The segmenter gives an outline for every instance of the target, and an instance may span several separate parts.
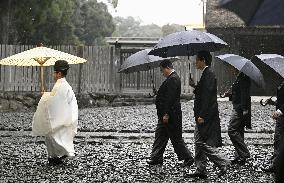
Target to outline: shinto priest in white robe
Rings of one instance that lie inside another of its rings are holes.
[[[36,111],[33,118],[32,127],[32,134],[36,136],[45,136],[48,155],[50,157],[57,157],[67,155],[65,156],[71,157],[75,156],[75,152],[74,148],[73,139],[77,132],[78,120],[78,107],[76,98],[74,93],[71,87],[68,83],[65,78],[62,78],[57,80],[51,92],[44,92],[44,93],[40,100]]]

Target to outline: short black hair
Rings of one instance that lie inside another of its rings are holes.
[[[173,65],[171,61],[168,59],[164,60],[159,64],[162,68],[168,68],[173,69]]]
[[[57,71],[60,72],[63,77],[66,77],[68,72],[67,68],[66,70]]]
[[[68,62],[64,60],[57,60],[54,65],[54,71],[59,72],[61,73],[63,77],[66,77],[68,69],[70,68]]]
[[[206,65],[209,66],[211,65],[212,60],[212,56],[209,51],[200,51],[198,52],[196,57],[200,60],[204,60]]]

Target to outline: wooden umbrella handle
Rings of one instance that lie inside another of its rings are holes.
[[[44,68],[41,64],[40,69],[41,83],[41,92],[42,96],[45,91],[44,86],[44,74],[43,76],[44,72],[43,74],[44,70]]]

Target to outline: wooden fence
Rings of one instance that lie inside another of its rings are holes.
[[[115,84],[116,82],[116,71],[118,70],[118,66],[114,64],[114,47],[112,46],[103,47],[97,46],[86,46],[82,47],[72,46],[51,46],[51,48],[66,52],[75,55],[80,56],[87,59],[87,63],[75,65],[70,65],[70,69],[66,78],[75,92],[98,92],[109,93],[116,92]],[[0,91],[40,91],[39,75],[40,71],[39,67],[30,67],[8,66],[0,65]],[[17,45],[0,45],[0,59],[4,58],[17,53],[33,48],[35,46]],[[54,85],[53,76],[53,67],[44,67],[45,87],[46,91],[50,91]]]
[[[48,46],[51,48],[66,52],[75,55],[85,58],[88,61],[84,64],[72,65],[66,78],[76,93],[86,93],[90,92],[99,93],[147,93],[152,91],[152,78],[154,81],[154,86],[158,89],[164,78],[158,68],[148,71],[138,72],[130,74],[121,74],[117,73],[121,65],[127,57],[135,52],[124,52],[112,46]],[[40,71],[39,67],[30,67],[6,66],[0,65],[0,91],[29,92],[40,91],[39,75]],[[189,73],[191,73],[194,79],[198,80],[200,76],[200,72],[196,71],[193,57],[181,57],[181,60],[174,62],[174,68],[181,78],[182,88],[182,94],[189,94],[194,90],[188,85],[189,81]],[[218,90],[223,91],[232,83],[232,79],[228,78],[228,73],[221,64],[216,63],[212,65],[217,73],[218,71]],[[17,53],[33,48],[35,46],[27,45],[0,45],[0,59],[4,58]],[[46,91],[50,91],[54,84],[52,76],[53,74],[53,66],[44,68],[45,86]]]

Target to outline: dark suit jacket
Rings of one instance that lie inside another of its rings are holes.
[[[282,83],[277,89],[277,99],[276,106],[276,110],[280,109],[279,110],[284,114],[284,82],[282,82]]]
[[[221,132],[220,122],[219,115],[217,99],[217,83],[215,75],[210,69],[208,66],[204,71],[194,91],[195,96],[194,105],[194,116],[196,121],[199,116],[205,120],[204,124],[198,125],[200,124],[196,124],[199,131],[202,137],[207,144],[213,146],[217,146],[217,147],[222,145]]]
[[[237,77],[235,81],[232,86],[232,94],[230,98],[231,98],[234,110],[240,115],[243,119],[244,124],[246,127],[251,129],[251,101],[250,90],[251,82],[249,77],[242,73],[240,73]],[[248,111],[248,116],[245,117],[247,118],[243,118],[243,111],[247,111],[246,110]]]
[[[165,114],[169,114],[171,120],[171,118],[173,113],[175,112],[179,112],[181,113],[180,99],[181,89],[181,82],[179,77],[176,72],[173,72],[162,84],[159,89],[156,98],[156,103],[155,101],[157,112],[158,118],[161,119]]]

